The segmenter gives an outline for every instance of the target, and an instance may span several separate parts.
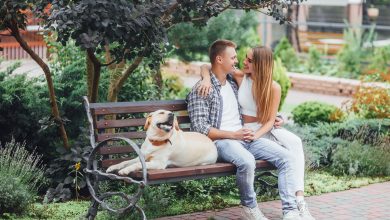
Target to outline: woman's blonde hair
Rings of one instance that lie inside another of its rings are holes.
[[[272,89],[272,85],[273,81],[272,77],[274,60],[272,51],[269,47],[260,46],[252,49],[253,53],[252,63],[254,72],[252,74],[253,83],[252,92],[257,108],[257,117],[259,122],[263,124],[270,119],[271,115],[271,106],[273,94]]]

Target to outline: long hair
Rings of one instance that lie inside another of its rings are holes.
[[[257,108],[257,117],[259,122],[263,124],[270,119],[271,115],[271,105],[273,96],[272,87],[273,80],[272,77],[274,60],[273,59],[273,54],[271,49],[267,47],[260,46],[252,49],[253,53],[253,71],[254,71],[251,75],[253,79],[253,83],[252,92]]]

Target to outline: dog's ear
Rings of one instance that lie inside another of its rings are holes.
[[[151,123],[152,118],[152,114],[149,114],[146,119],[145,125],[144,126],[144,130],[147,130]]]
[[[180,129],[180,128],[176,117],[175,116],[174,123],[174,127],[178,132]]]

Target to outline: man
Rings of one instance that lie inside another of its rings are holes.
[[[284,220],[294,219],[301,220],[295,199],[294,190],[292,163],[294,163],[294,159],[288,150],[265,138],[261,138],[251,142],[246,141],[248,137],[253,131],[242,126],[241,110],[237,98],[237,92],[238,88],[229,73],[233,72],[234,68],[237,63],[236,46],[233,42],[225,40],[217,40],[209,47],[209,55],[211,63],[211,75],[212,89],[208,96],[204,97],[200,95],[197,90],[198,82],[193,88],[187,98],[188,104],[188,110],[191,121],[191,130],[202,133],[214,140],[217,147],[219,159],[225,161],[233,163],[237,168],[237,183],[243,208],[242,214],[245,219],[265,220],[267,219],[259,209],[257,203],[254,188],[255,159],[263,159],[268,161],[276,166],[279,172],[278,181],[278,186],[283,208]]]

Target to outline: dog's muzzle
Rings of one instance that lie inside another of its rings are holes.
[[[158,123],[156,125],[158,128],[164,130],[166,132],[170,132],[172,130],[173,126],[174,118],[174,114],[172,113],[170,113],[168,117],[168,120],[164,122]]]

